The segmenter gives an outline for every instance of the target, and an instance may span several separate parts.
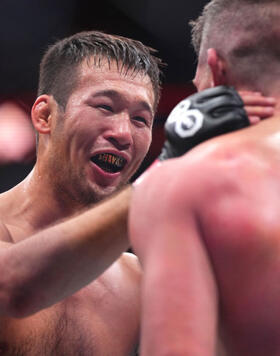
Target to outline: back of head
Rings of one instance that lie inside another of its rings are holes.
[[[248,89],[259,90],[268,95],[279,89],[280,85],[280,4],[279,0],[212,0],[205,7],[200,17],[195,21],[191,21],[192,31],[192,39],[194,47],[199,59],[200,64],[206,63],[207,53],[207,49],[212,48],[216,49],[218,56],[224,59],[227,63],[228,76],[230,85],[247,87]]]
[[[85,60],[89,60],[93,58],[93,64],[99,67],[103,59],[107,59],[109,67],[112,61],[116,62],[120,71],[125,73],[128,70],[146,75],[150,77],[155,93],[155,101],[157,105],[160,95],[160,68],[161,60],[152,54],[156,51],[144,45],[138,41],[120,36],[112,35],[97,31],[91,31],[78,33],[72,36],[59,41],[53,45],[49,47],[40,64],[40,74],[38,95],[46,94],[52,95],[60,106],[64,108],[71,93],[77,84],[78,78],[78,69],[80,64]]]

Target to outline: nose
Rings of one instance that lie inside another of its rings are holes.
[[[128,149],[131,145],[133,141],[131,123],[129,115],[125,114],[118,116],[118,118],[114,118],[111,123],[110,128],[105,134],[105,138],[114,145],[117,149],[121,150]]]

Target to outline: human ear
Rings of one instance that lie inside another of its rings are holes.
[[[222,85],[227,85],[226,66],[224,59],[219,56],[214,48],[209,48],[207,51],[207,63],[211,73],[211,85],[212,87]]]
[[[51,97],[48,95],[42,95],[38,97],[33,105],[31,112],[31,116],[33,125],[37,132],[42,134],[46,134],[50,132],[51,126]]]

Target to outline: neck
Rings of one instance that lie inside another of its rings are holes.
[[[28,226],[28,230],[32,233],[47,227],[58,221],[74,214],[84,209],[80,204],[64,200],[62,197],[55,193],[49,178],[41,174],[36,164],[31,173],[17,186],[10,191],[11,197],[14,205],[11,209],[15,218]],[[12,199],[14,195],[17,199]]]

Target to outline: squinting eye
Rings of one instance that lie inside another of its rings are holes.
[[[142,123],[147,124],[147,120],[144,118],[139,116],[135,116],[133,119],[139,122],[144,122]]]
[[[113,112],[113,108],[111,106],[107,105],[98,105],[98,107],[108,111]]]

